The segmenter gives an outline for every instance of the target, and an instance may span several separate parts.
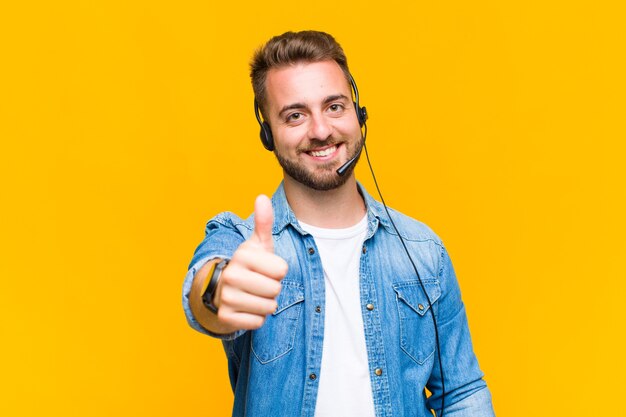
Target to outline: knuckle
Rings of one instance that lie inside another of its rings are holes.
[[[271,288],[272,296],[273,298],[277,297],[280,293],[282,289],[282,285],[278,282],[277,281],[275,286],[274,284],[272,290]]]
[[[229,309],[227,308],[220,307],[220,308],[217,315],[219,321],[226,324],[233,324],[233,318],[231,313]]]
[[[264,316],[262,317],[268,316],[274,313],[277,309],[278,305],[276,301],[272,299],[268,299],[265,303],[264,301],[263,304],[258,306],[259,315],[260,314]]]
[[[223,272],[220,278],[221,285],[226,288],[240,288],[242,280],[241,279],[242,275],[245,274],[245,270],[237,265],[233,265],[231,269],[229,265]]]
[[[222,292],[220,296],[220,302],[222,306],[226,305],[226,306],[230,305],[235,301],[235,297],[232,291],[228,291],[230,290],[226,287],[222,289]]]
[[[238,249],[245,253],[245,252],[249,252],[248,253],[257,249],[259,245],[258,244],[253,238],[247,240],[240,245]]]
[[[278,264],[277,271],[279,272],[280,276],[281,277],[287,276],[286,275],[288,271],[288,265],[286,261],[284,259],[280,258],[280,262]]]
[[[260,328],[264,323],[265,320],[263,316],[256,316],[245,317],[247,318],[241,320],[239,324],[241,327],[246,329],[253,330]]]
[[[239,246],[233,254],[232,258],[231,259],[231,265],[234,261],[236,263],[243,257],[245,257],[247,252],[249,252],[250,242],[246,241],[239,245]]]
[[[252,319],[253,324],[257,330],[259,328],[265,323],[265,317],[261,316],[256,316],[256,317]]]
[[[233,271],[227,268],[225,269],[224,269],[220,278],[221,281],[223,286],[233,286],[235,277],[234,279]]]

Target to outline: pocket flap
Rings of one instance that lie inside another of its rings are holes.
[[[277,308],[273,315],[276,315],[295,304],[304,301],[304,287],[300,284],[296,282],[288,281],[282,281],[282,286],[281,291],[277,299]]]
[[[413,310],[418,314],[423,316],[430,307],[431,303],[435,303],[439,298],[441,294],[441,291],[438,280],[434,279],[426,279],[422,281],[428,295],[427,298],[418,280],[393,284],[394,291],[396,292],[398,298],[404,302]],[[430,299],[430,304],[427,300]]]

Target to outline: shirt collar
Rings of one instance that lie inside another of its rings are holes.
[[[307,234],[300,226],[295,215],[289,205],[286,198],[282,180],[276,191],[272,197],[272,204],[274,212],[274,223],[272,233],[277,234],[281,233],[284,228],[291,224],[300,234]],[[367,210],[368,226],[367,238],[371,237],[375,232],[379,223],[387,229],[393,229],[385,210],[384,206],[369,195],[363,186],[357,180],[357,185],[359,192],[364,199]]]

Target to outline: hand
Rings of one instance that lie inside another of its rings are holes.
[[[276,298],[279,294],[281,289],[280,281],[285,277],[288,267],[285,260],[274,254],[272,231],[273,221],[273,212],[270,200],[265,195],[259,195],[255,202],[255,228],[252,236],[238,247],[227,266],[223,271],[215,294],[214,303],[218,308],[218,318],[221,323],[239,329],[256,329],[262,326],[267,315],[273,313],[277,307]]]

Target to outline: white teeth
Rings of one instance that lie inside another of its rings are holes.
[[[322,157],[327,156],[331,154],[336,151],[336,146],[333,146],[331,147],[321,151],[312,151],[309,153],[313,156],[318,157]]]

